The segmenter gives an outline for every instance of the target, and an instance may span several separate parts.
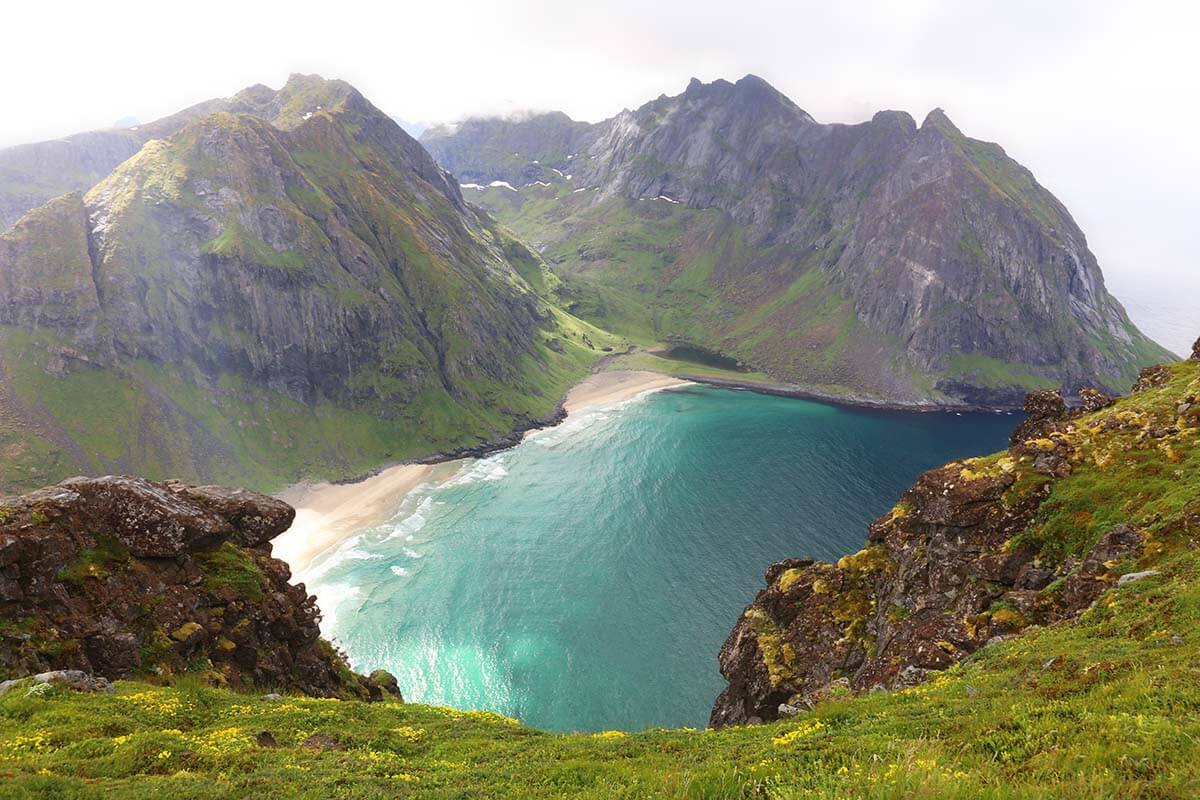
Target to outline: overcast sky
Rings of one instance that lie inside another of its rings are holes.
[[[657,96],[681,92],[692,75],[707,81],[755,73],[768,80],[822,122],[857,122],[881,108],[907,109],[919,122],[932,107],[941,106],[968,135],[999,142],[1069,206],[1122,299],[1133,297],[1146,285],[1200,285],[1200,149],[1195,140],[1200,121],[1196,82],[1200,76],[1200,10],[1185,2],[899,0],[858,3],[679,0],[436,2],[382,4],[359,2],[208,2],[196,4],[122,2],[67,4],[18,0],[3,10],[5,34],[0,54],[6,111],[0,119],[0,146],[106,126],[127,115],[147,121],[206,98],[228,95],[253,82],[279,87],[292,71],[346,78],[383,110],[409,120],[442,122],[471,114],[528,109],[560,109],[579,119],[598,120]],[[1194,290],[1187,305],[1200,309]]]

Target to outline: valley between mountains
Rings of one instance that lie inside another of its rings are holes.
[[[601,359],[636,350],[620,364],[857,403],[904,407],[1016,407],[1032,388],[1128,390],[1139,368],[1171,357],[1137,330],[1109,292],[1083,234],[1060,203],[997,146],[965,137],[940,110],[918,125],[902,112],[882,112],[860,125],[822,125],[760,78],[699,83],[592,126],[552,113],[516,120],[482,119],[426,131],[421,145],[347,83],[297,74],[278,92],[259,85],[149,124],[0,151],[0,199],[12,226],[0,238],[0,485],[25,489],[81,472],[125,472],[275,489],[304,478],[348,479],[387,463],[487,447],[555,418],[558,400]]]

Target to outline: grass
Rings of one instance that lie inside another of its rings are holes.
[[[770,797],[1187,797],[1200,789],[1200,767],[1192,757],[1200,730],[1200,674],[1195,667],[1200,619],[1200,557],[1188,550],[1162,564],[1167,577],[1113,589],[1079,624],[1040,629],[982,651],[978,657],[915,689],[853,697],[838,693],[797,719],[765,726],[714,731],[676,730],[563,735],[529,729],[493,714],[413,705],[379,704],[287,697],[278,702],[182,683],[167,688],[122,682],[115,697],[19,690],[0,697],[0,786],[0,796],[13,797],[315,797],[678,797],[711,798]],[[301,746],[312,734],[325,734],[345,750],[318,751]],[[280,747],[260,748],[255,738],[266,730]]]
[[[1035,375],[1022,365],[1003,361],[978,353],[957,353],[950,358],[945,372],[948,378],[969,381],[974,385],[1002,389],[1013,388],[1026,391],[1036,389],[1057,388],[1057,384],[1054,380]]]
[[[78,695],[56,688],[20,688],[0,696],[0,797],[374,798],[378,797],[485,798],[919,798],[1184,798],[1200,794],[1200,557],[1200,430],[1196,415],[1177,415],[1183,402],[1200,394],[1200,364],[1173,364],[1167,385],[1132,396],[1112,407],[1077,419],[1050,441],[1071,449],[1072,474],[1055,482],[1037,520],[1011,543],[1040,545],[1042,560],[1056,562],[1084,552],[1117,521],[1140,526],[1148,540],[1143,559],[1129,570],[1154,568],[1160,575],[1109,589],[1073,623],[1027,627],[1019,638],[993,643],[915,688],[855,696],[835,688],[809,712],[770,725],[709,731],[685,729],[563,734],[538,731],[494,714],[424,706],[286,697],[279,701],[202,686],[187,678],[167,687],[120,682],[115,696]],[[765,619],[761,635],[778,671],[786,671],[793,656]],[[964,479],[1001,467],[1014,458],[1000,455],[964,461]],[[868,573],[880,565],[870,547],[842,564]],[[1012,492],[1032,491],[1044,479],[1022,469]],[[304,746],[319,733],[334,749]],[[991,615],[1016,613],[999,603]]]
[[[98,578],[106,575],[110,566],[123,564],[128,558],[128,549],[113,537],[104,534],[96,536],[96,545],[82,550],[73,562],[64,567],[59,574],[61,580],[79,585],[84,583],[90,578]]]

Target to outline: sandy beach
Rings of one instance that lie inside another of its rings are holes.
[[[361,481],[346,484],[314,483],[295,484],[276,496],[297,508],[296,518],[291,528],[273,541],[273,554],[287,563],[300,579],[318,556],[334,547],[359,530],[382,523],[396,512],[405,495],[423,483],[445,481],[458,471],[458,460],[437,464],[403,464],[390,467]],[[592,374],[571,389],[563,402],[568,416],[592,408],[609,406],[632,399],[643,394],[686,384],[690,382],[647,371],[614,371]]]
[[[685,385],[692,382],[649,371],[615,370],[594,373],[573,387],[568,393],[564,401],[564,407],[568,415],[580,412],[588,408],[607,406],[626,401],[645,393]]]

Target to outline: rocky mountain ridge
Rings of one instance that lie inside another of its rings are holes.
[[[1195,496],[1180,495],[1174,503],[1162,503],[1162,496],[1175,491],[1200,458],[1200,345],[1198,341],[1191,362],[1144,369],[1132,396],[1114,402],[1098,391],[1084,392],[1084,406],[1070,410],[1056,391],[1032,392],[1008,452],[952,463],[925,473],[890,512],[871,524],[867,547],[832,564],[797,558],[776,563],[766,570],[767,586],[746,609],[723,646],[718,663],[729,684],[713,705],[713,726],[765,721],[798,714],[841,686],[855,692],[909,687],[924,682],[987,645],[1037,625],[1068,624],[1112,586],[1160,574],[1149,568],[1173,542],[1188,541],[1200,525],[1200,507]],[[1154,485],[1126,503],[1120,519],[1095,514],[1105,498],[1139,482]]]
[[[681,95],[661,98],[591,126],[556,113],[511,120],[478,119],[427,131],[421,140],[442,165],[471,187],[467,194],[541,250],[564,279],[561,297],[577,314],[618,332],[695,344],[738,359],[784,382],[910,404],[962,402],[1015,407],[1028,389],[1056,386],[1071,394],[1088,385],[1127,391],[1139,368],[1170,356],[1135,329],[1118,302],[1107,293],[1097,261],[1065,207],[998,146],[968,138],[937,108],[919,125],[905,112],[882,111],[863,124],[821,124],[762,79],[750,75],[738,81],[691,82]]]

